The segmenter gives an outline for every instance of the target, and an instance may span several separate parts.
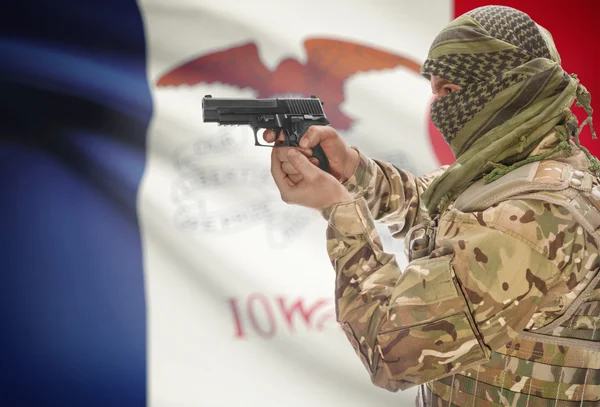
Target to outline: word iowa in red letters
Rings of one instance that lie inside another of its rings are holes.
[[[243,298],[237,297],[228,299],[228,304],[233,324],[234,338],[239,339],[244,339],[252,337],[259,337],[267,339],[280,335],[288,335],[303,332],[320,332],[338,327],[335,317],[335,308],[332,298],[311,298],[299,297],[291,298],[284,296],[269,296],[262,294],[255,293]]]

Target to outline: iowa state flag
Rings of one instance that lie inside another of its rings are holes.
[[[416,388],[396,395],[375,387],[335,321],[332,269],[325,249],[325,221],[314,211],[282,203],[270,175],[269,149],[255,147],[252,132],[248,127],[223,127],[202,123],[201,100],[204,95],[253,98],[318,95],[325,103],[325,111],[332,124],[348,142],[368,154],[420,174],[452,161],[450,151],[429,121],[430,85],[417,74],[433,38],[455,16],[486,2],[441,0],[430,3],[408,1],[309,1],[292,3],[261,0],[249,2],[198,0],[67,1],[14,3],[4,12],[0,50],[2,133],[0,144],[0,263],[1,311],[0,406],[403,406],[413,404]],[[566,70],[577,75],[595,97],[600,93],[593,52],[600,37],[591,0],[568,2],[499,2],[521,8],[552,32]],[[404,267],[403,243],[380,229],[384,245]],[[582,142],[598,152],[586,129]],[[571,30],[565,21],[575,21],[578,30]]]

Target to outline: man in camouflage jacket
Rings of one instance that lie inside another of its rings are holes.
[[[599,255],[600,195],[597,176],[598,161],[578,143],[577,121],[568,109],[576,98],[590,112],[589,95],[573,76],[565,74],[549,34],[523,13],[506,7],[483,7],[456,19],[436,38],[422,72],[430,81],[437,98],[432,107],[432,119],[453,150],[457,162],[420,178],[349,147],[331,127],[310,127],[299,148],[273,148],[272,173],[284,201],[318,209],[328,221],[327,250],[336,273],[335,296],[338,321],[376,385],[394,392],[419,385],[418,406],[600,406],[600,259]],[[402,272],[393,255],[385,253],[375,227],[375,221],[387,224],[395,237],[405,238],[410,263]],[[330,161],[331,174],[319,170],[309,148],[321,144]],[[273,132],[264,134],[268,142],[276,138]]]

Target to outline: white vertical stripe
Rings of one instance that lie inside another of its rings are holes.
[[[325,223],[315,212],[283,204],[269,176],[269,149],[254,148],[250,128],[224,128],[202,123],[201,100],[205,93],[223,97],[256,97],[256,91],[217,83],[157,89],[155,80],[179,64],[209,53],[253,41],[257,44],[262,63],[273,71],[285,57],[307,63],[303,43],[307,38],[333,38],[352,41],[422,61],[434,36],[451,18],[451,1],[435,1],[435,7],[423,7],[423,3],[410,1],[316,1],[290,2],[260,1],[139,0],[148,44],[148,75],[154,100],[154,114],[148,137],[147,164],[139,195],[139,213],[143,241],[148,314],[148,366],[149,406],[362,406],[366,405],[393,406],[413,404],[417,388],[397,394],[375,388],[347,340],[332,320],[334,275],[325,248]],[[368,154],[404,156],[415,172],[423,173],[437,166],[427,135],[426,112],[431,95],[428,82],[403,68],[356,74],[345,82],[342,112],[356,119],[352,128],[341,135]],[[316,307],[308,329],[300,314],[293,317],[294,331],[290,330],[279,300],[288,307],[298,298]],[[188,221],[218,220],[220,231],[205,233],[183,228],[183,213]],[[263,339],[252,327],[252,322],[268,331],[269,315],[262,310],[264,300],[270,308],[277,329],[273,338]],[[246,336],[243,340],[236,339],[231,297],[240,309]],[[401,241],[384,240],[387,249],[398,252],[400,263],[404,264]],[[224,226],[227,215],[237,226],[227,230]],[[248,314],[248,306],[255,306],[254,321]]]

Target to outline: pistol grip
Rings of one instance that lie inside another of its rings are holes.
[[[291,131],[286,130],[286,145],[298,146],[301,139],[303,137],[310,126],[316,124],[313,122],[300,121],[293,124]],[[312,148],[313,156],[319,160],[319,168],[325,172],[330,173],[330,169],[329,162],[321,146],[317,145]],[[327,124],[329,123],[327,120]]]
[[[321,146],[320,145],[316,145],[312,150],[313,150],[313,157],[317,158],[319,161],[319,168],[324,171],[330,173],[330,168],[328,160]]]

